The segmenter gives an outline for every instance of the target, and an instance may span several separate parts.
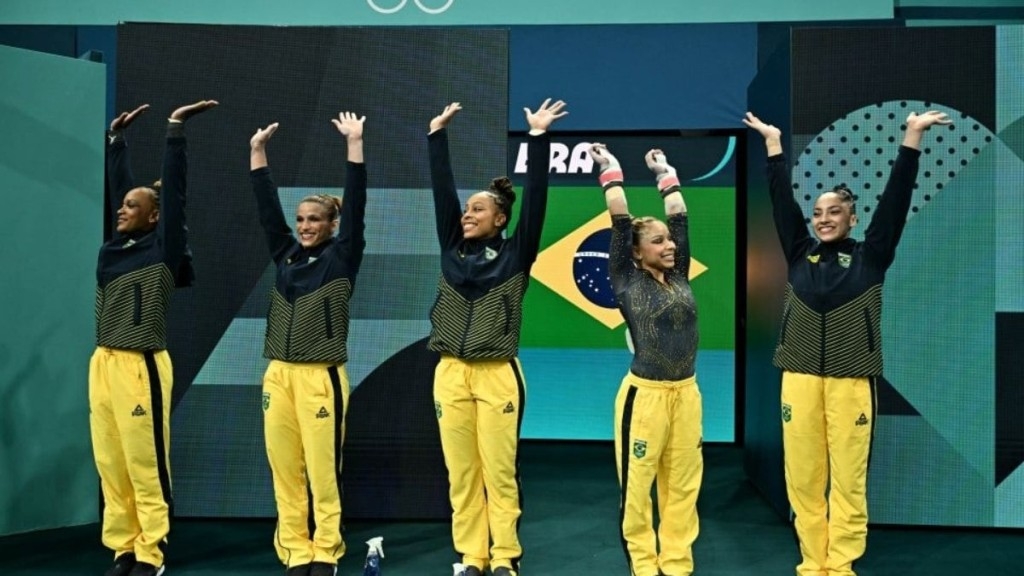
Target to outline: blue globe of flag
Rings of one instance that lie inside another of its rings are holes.
[[[580,244],[573,258],[573,274],[577,288],[584,297],[593,304],[606,308],[612,309],[617,308],[608,270],[609,249],[612,233],[610,227],[593,233]]]

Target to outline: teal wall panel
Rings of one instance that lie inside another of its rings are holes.
[[[102,237],[103,134],[105,68],[100,64],[0,46],[0,74],[8,81],[0,96],[0,120],[6,136],[0,140],[0,191],[4,209],[0,213],[0,229],[4,230],[0,253],[6,269],[0,288],[0,461],[0,535],[97,521],[98,487],[89,438],[87,390],[87,365],[92,346],[96,254]]]

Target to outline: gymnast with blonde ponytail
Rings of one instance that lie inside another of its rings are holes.
[[[266,145],[278,127],[277,122],[256,130],[250,141],[251,178],[262,226],[271,257],[277,268],[268,317],[264,355],[271,360],[263,380],[262,409],[264,413],[266,451],[271,469],[278,519],[273,544],[288,576],[334,576],[339,558],[343,557],[341,465],[350,387],[346,370],[349,303],[365,249],[364,224],[367,179],[363,153],[363,129],[365,118],[345,111],[332,121],[346,142],[344,203],[340,197],[320,194],[304,197],[296,208],[294,233],[287,223],[268,164]]]

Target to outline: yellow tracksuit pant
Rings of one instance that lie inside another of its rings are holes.
[[[89,372],[90,429],[95,462],[100,476],[103,497],[102,542],[118,556],[133,551],[138,560],[158,567],[164,565],[164,551],[169,533],[172,502],[169,457],[170,412],[173,376],[170,358],[166,351],[135,351],[98,347],[91,358]]]
[[[697,539],[699,528],[696,504],[703,474],[702,440],[702,403],[695,377],[680,381],[654,381],[641,378],[629,373],[623,380],[615,401],[615,444],[617,468],[621,490],[620,509],[620,532],[632,576],[689,576],[693,571],[692,543]],[[655,536],[651,490],[656,481],[659,525]]]
[[[518,538],[518,523],[521,512],[520,488],[517,451],[526,394],[519,360],[469,361],[443,355],[435,371],[434,398],[444,456],[449,476],[453,543],[462,563],[482,569],[508,567],[518,574],[522,550]]]
[[[274,544],[279,558],[286,566],[291,567],[316,562],[335,564],[345,551],[345,544],[342,537],[341,458],[350,388],[344,364],[294,363],[272,360],[265,374],[263,385],[263,403],[266,449],[272,474],[278,518]],[[316,524],[311,534],[310,515]]]
[[[794,524],[799,541],[802,561],[795,570],[799,576],[854,576],[853,563],[865,552],[867,531],[867,469],[875,419],[875,383],[870,378],[842,378],[783,372],[781,398],[785,473],[788,497],[795,516]]]

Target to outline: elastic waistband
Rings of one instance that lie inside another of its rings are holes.
[[[344,368],[346,363],[301,362],[294,362],[272,359],[267,367],[276,367],[286,369],[322,370],[330,369],[331,367]]]
[[[97,345],[95,353],[118,354],[129,355],[136,355],[141,356],[147,353],[150,353],[156,356],[163,354],[167,354],[167,349],[143,350],[116,348],[101,345]]]
[[[663,389],[670,389],[687,387],[696,385],[696,375],[682,380],[651,380],[640,377],[629,371],[626,377],[630,383],[636,386],[641,387]]]
[[[468,365],[480,365],[490,363],[503,365],[517,359],[517,357],[507,358],[486,358],[470,359],[462,358],[445,353],[441,353],[440,358],[440,362],[456,363],[460,363]]]

